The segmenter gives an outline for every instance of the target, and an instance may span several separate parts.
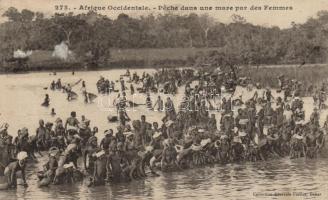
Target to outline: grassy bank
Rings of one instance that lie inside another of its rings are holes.
[[[240,74],[244,76],[249,76],[255,82],[257,82],[264,86],[274,87],[278,87],[278,81],[277,77],[280,75],[283,75],[289,78],[298,80],[302,82],[303,86],[307,89],[311,86],[317,86],[324,82],[328,80],[328,64],[314,64],[312,65],[304,65],[300,67],[293,65],[286,65],[266,66],[268,67],[263,66],[258,68],[254,67],[241,67]]]
[[[217,48],[166,48],[164,49],[112,49],[111,52],[111,58],[113,61],[130,60],[144,60],[148,62],[151,62],[165,60],[171,59],[169,60],[186,60],[190,58],[195,56],[200,53],[206,53],[210,51],[217,50]]]
[[[110,54],[110,58],[109,62],[98,67],[100,69],[112,69],[125,67],[132,68],[166,67],[179,67],[188,66],[192,65],[194,57],[199,54],[205,54],[210,51],[217,50],[214,48],[168,48],[164,49],[111,49]],[[39,50],[33,52],[33,54],[29,57],[28,64],[30,71],[39,71],[46,70],[44,71],[57,70],[59,71],[64,70],[80,70],[85,69],[85,64],[76,60],[72,59],[68,61],[64,61],[57,59],[52,56],[52,51],[44,51]],[[4,71],[4,67],[0,66],[0,71]],[[10,70],[10,66],[6,68]]]

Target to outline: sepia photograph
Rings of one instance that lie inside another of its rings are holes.
[[[88,199],[163,200],[167,199],[216,200],[324,200],[328,198],[328,1],[324,0],[127,0],[0,0],[0,199],[6,200],[17,199],[50,200],[67,199]]]

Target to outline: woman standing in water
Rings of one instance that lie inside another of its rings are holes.
[[[86,90],[86,86],[85,81],[82,81],[82,89],[81,87],[82,94],[84,98],[84,102],[87,103],[88,103],[88,94]]]
[[[44,103],[43,101],[42,106],[48,107],[50,104],[50,99],[48,94],[45,95]]]
[[[5,168],[5,172],[4,173],[7,179],[8,187],[9,188],[16,188],[17,186],[17,180],[16,173],[19,171],[21,171],[22,178],[24,187],[26,187],[28,186],[26,182],[25,174],[26,160],[28,156],[26,152],[24,151],[17,153],[17,161],[12,162]]]
[[[79,122],[77,118],[76,117],[76,112],[74,111],[72,111],[70,117],[68,117],[66,121],[65,126],[64,126],[66,131],[68,135],[68,136],[72,136],[76,134],[78,134]]]
[[[161,96],[158,96],[158,98],[153,107],[153,111],[155,107],[157,104],[157,111],[162,112],[163,110],[163,104],[164,106],[163,101],[161,98]]]
[[[68,101],[72,100],[72,89],[70,84],[69,83],[66,87],[67,99]]]

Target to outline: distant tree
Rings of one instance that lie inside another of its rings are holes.
[[[63,40],[64,40],[69,44],[67,45],[71,45],[72,40],[72,36],[75,36],[74,40],[77,41],[78,41],[78,39],[77,35],[78,35],[82,34],[83,28],[83,27],[86,23],[85,20],[78,18],[80,17],[73,16],[73,13],[70,13],[66,14],[55,14],[52,18],[51,22],[54,27],[60,29],[64,36]]]
[[[44,14],[40,12],[36,12],[35,14],[36,20],[43,20],[44,18]]]
[[[9,21],[18,22],[16,21],[21,21],[22,17],[21,13],[15,8],[13,7],[11,7],[7,9],[2,16],[5,17],[7,17]]]
[[[204,33],[204,34],[205,47],[208,47],[208,34],[209,30],[213,27],[215,22],[214,23],[214,19],[207,14],[204,14],[199,17],[199,23]]]
[[[125,14],[120,14],[117,18],[117,19],[113,21],[112,32],[113,36],[114,34],[115,41],[113,41],[118,48],[138,48],[141,40],[142,32],[140,22],[140,20],[132,18]]]
[[[3,16],[8,18],[8,22],[4,23],[4,29],[3,27],[4,33],[3,34],[4,40],[2,41],[6,41],[6,50],[12,54],[14,50],[21,49],[30,49],[31,47],[31,33],[33,30],[33,23],[32,21],[34,17],[34,12],[30,11],[31,10],[24,9],[20,12],[15,8],[14,7],[10,7],[4,12]]]
[[[80,59],[87,63],[89,66],[96,67],[100,64],[104,64],[108,62],[110,58],[110,49],[112,46],[111,42],[108,38],[108,30],[110,30],[112,26],[112,21],[104,18],[100,19],[98,18],[95,22],[84,27],[83,42],[77,43],[79,44],[74,45],[73,49]]]
[[[35,15],[35,13],[29,10],[25,9],[24,8],[21,12],[21,18],[23,22],[29,22],[33,20]]]
[[[226,24],[221,23],[208,15],[199,15],[192,13],[186,15],[175,12],[167,12],[135,18],[123,13],[113,20],[108,17],[92,11],[76,15],[72,13],[56,14],[49,18],[40,12],[35,12],[25,9],[21,11],[11,7],[4,11],[2,16],[8,20],[0,24],[0,57],[5,57],[12,54],[15,49],[31,50],[29,49],[53,50],[54,46],[64,41],[68,43],[70,50],[74,51],[77,57],[85,62],[98,64],[105,63],[110,59],[110,48],[182,48],[217,47],[217,51],[207,58],[205,54],[199,57],[198,61],[232,66],[237,65],[252,65],[288,63],[292,64],[313,63],[325,62],[328,54],[328,11],[319,11],[316,17],[310,18],[304,23],[300,24],[292,22],[289,28],[281,29],[277,27],[257,26],[247,22],[245,18],[237,14],[231,15],[232,23]]]
[[[199,46],[204,43],[202,40],[202,27],[201,27],[199,18],[197,14],[193,13],[192,13],[188,15],[188,16],[185,20],[185,26],[189,31],[189,35],[190,47],[194,47],[195,45]]]

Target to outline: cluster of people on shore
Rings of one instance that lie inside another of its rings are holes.
[[[158,176],[158,171],[170,171],[191,168],[218,163],[222,164],[238,162],[248,162],[263,161],[288,156],[292,158],[315,158],[324,147],[326,134],[328,127],[328,117],[323,127],[319,125],[320,115],[320,110],[315,106],[309,121],[305,121],[304,102],[296,90],[292,90],[291,98],[274,97],[269,89],[261,96],[255,91],[254,96],[246,100],[239,98],[237,102],[230,97],[223,97],[222,93],[227,93],[233,95],[239,82],[234,71],[224,73],[210,74],[201,71],[196,73],[189,70],[171,70],[158,72],[153,76],[145,74],[141,79],[134,73],[130,81],[142,80],[142,92],[156,92],[152,89],[156,82],[163,86],[173,76],[178,85],[185,85],[184,96],[177,107],[168,96],[165,103],[160,96],[150,108],[159,107],[149,112],[164,112],[164,117],[159,121],[150,122],[145,115],[141,115],[139,119],[131,120],[126,111],[128,104],[125,97],[126,86],[124,80],[120,78],[121,88],[121,99],[117,102],[118,118],[118,125],[115,130],[109,129],[99,133],[97,126],[91,127],[91,121],[82,115],[79,121],[76,112],[72,111],[70,116],[64,121],[58,117],[54,123],[40,120],[36,135],[30,135],[29,130],[22,128],[15,139],[7,132],[9,124],[4,124],[0,131],[0,145],[3,150],[0,168],[0,175],[5,175],[7,187],[16,187],[16,172],[20,171],[25,186],[27,186],[25,175],[26,159],[36,159],[38,154],[45,156],[44,151],[48,156],[48,162],[44,164],[44,169],[38,173],[39,180],[39,186],[47,186],[51,184],[62,184],[85,180],[89,186],[103,185],[107,182],[120,182],[143,178],[149,175]],[[103,79],[97,86],[99,93],[103,91],[102,84],[108,80]],[[220,106],[216,108],[212,105],[211,100],[220,101]],[[195,80],[199,81],[195,86],[190,83]],[[96,135],[103,134],[100,141]],[[150,94],[145,98],[151,101]],[[130,76],[129,70],[124,76]],[[174,94],[173,90],[167,93]]]

